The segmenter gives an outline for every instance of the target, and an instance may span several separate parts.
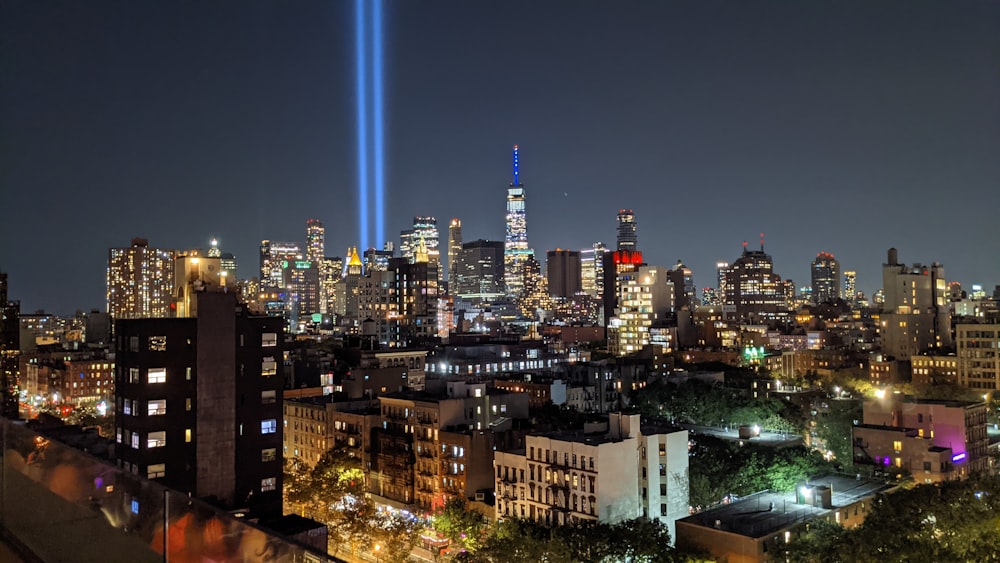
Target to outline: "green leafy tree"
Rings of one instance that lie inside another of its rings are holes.
[[[408,559],[413,548],[418,543],[420,527],[417,521],[413,518],[405,516],[397,512],[377,512],[371,522],[374,545],[373,549],[379,560],[394,563],[402,563]]]
[[[432,523],[433,529],[451,541],[453,546],[472,551],[478,550],[485,538],[488,530],[488,522],[482,513],[470,509],[466,500],[461,498],[456,498],[449,501],[433,514]]]

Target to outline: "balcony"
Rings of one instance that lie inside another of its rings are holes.
[[[270,560],[315,562],[328,561],[327,557],[292,541],[276,536],[179,492],[125,472],[56,441],[34,440],[40,436],[17,423],[0,418],[0,436],[3,448],[0,470],[0,526],[7,542],[27,561],[119,561],[150,562],[192,560],[219,560],[240,561],[259,560],[261,547],[267,545]],[[195,542],[177,538],[192,538],[194,533],[199,539]],[[0,559],[7,560],[1,547]]]

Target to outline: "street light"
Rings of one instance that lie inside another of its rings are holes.
[[[374,554],[377,562],[380,561],[379,554],[381,549],[381,545],[379,544],[375,544],[374,549]]]

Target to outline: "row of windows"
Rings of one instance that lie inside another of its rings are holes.
[[[167,337],[164,335],[156,335],[147,337],[147,344],[146,349],[152,351],[163,352],[167,350]],[[277,333],[271,332],[266,332],[261,334],[261,347],[275,347],[277,344]],[[140,338],[132,335],[129,339],[129,350],[132,352],[140,352]],[[192,339],[186,337],[185,344],[189,347],[192,343]],[[240,339],[241,347],[244,343],[244,335],[240,335]]]

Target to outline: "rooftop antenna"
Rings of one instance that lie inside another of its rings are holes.
[[[764,234],[763,232],[759,234],[760,238],[760,244],[761,252],[764,252]]]
[[[518,151],[519,153],[518,145],[515,144],[513,147],[513,186],[520,186],[519,178],[519,174]]]

